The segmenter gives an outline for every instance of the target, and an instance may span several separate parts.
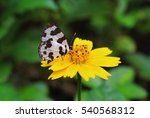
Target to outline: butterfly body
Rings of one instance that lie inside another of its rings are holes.
[[[67,53],[68,51],[69,53],[69,48],[66,37],[56,25],[48,25],[43,32],[42,39],[41,37],[41,42],[38,49],[39,54],[43,61],[44,60],[53,61],[54,59]]]

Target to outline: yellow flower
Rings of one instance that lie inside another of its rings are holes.
[[[109,78],[107,77],[112,75],[105,70],[101,67],[113,67],[118,66],[119,63],[121,63],[119,57],[115,57],[109,56],[107,56],[113,52],[108,48],[107,47],[99,48],[92,50],[93,44],[91,41],[87,40],[83,40],[79,38],[76,38],[73,44],[72,50],[71,50],[66,54],[55,59],[52,62],[48,63],[47,64],[47,60],[45,61],[41,61],[42,65],[40,66],[44,67],[48,67],[50,68],[48,69],[53,71],[51,75],[50,74],[49,79],[51,78],[52,80],[57,79],[61,77],[68,77],[73,78],[78,72],[84,80],[89,80],[89,78],[95,78],[95,76],[98,76],[106,80]]]

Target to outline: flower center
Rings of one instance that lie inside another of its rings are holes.
[[[78,64],[85,63],[89,56],[89,52],[87,46],[88,45],[75,45],[72,50],[71,49],[69,53],[71,57],[71,62],[72,60],[74,64]]]

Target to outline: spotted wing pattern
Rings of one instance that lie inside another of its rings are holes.
[[[43,33],[40,44],[38,50],[39,54],[42,59],[42,60],[46,60],[51,61],[60,56],[66,54],[69,50],[69,48],[66,37],[65,36],[61,31],[56,25],[48,25],[43,32]]]

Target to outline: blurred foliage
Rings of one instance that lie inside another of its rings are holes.
[[[98,78],[93,80],[92,78],[89,83],[86,82],[83,82],[84,84],[92,89],[88,91],[86,91],[82,94],[83,100],[123,100],[138,99],[145,98],[147,95],[148,94],[147,91],[140,86],[138,84],[134,83],[135,78],[135,74],[134,70],[130,67],[126,66],[121,66],[111,70],[110,71],[113,76],[109,78],[111,79],[107,81],[103,81],[102,79]],[[91,83],[94,83],[92,84],[88,84]],[[97,84],[93,84],[95,83],[97,83]]]
[[[0,100],[74,100],[76,91],[76,81],[67,79],[52,81],[47,80],[49,72],[40,67],[40,59],[38,55],[38,44],[39,44],[42,32],[46,24],[55,22],[69,38],[68,39],[70,42],[75,31],[78,37],[89,39],[93,41],[95,48],[105,46],[113,49],[113,55],[116,55],[120,57],[122,62],[120,66],[110,70],[109,71],[112,75],[108,81],[103,80],[97,77],[87,82],[83,81],[83,90],[82,96],[83,100],[150,100],[149,86],[150,82],[150,52],[149,48],[150,42],[149,38],[150,30],[150,0],[92,0],[20,0],[0,0],[0,12],[1,10],[0,19]]]

